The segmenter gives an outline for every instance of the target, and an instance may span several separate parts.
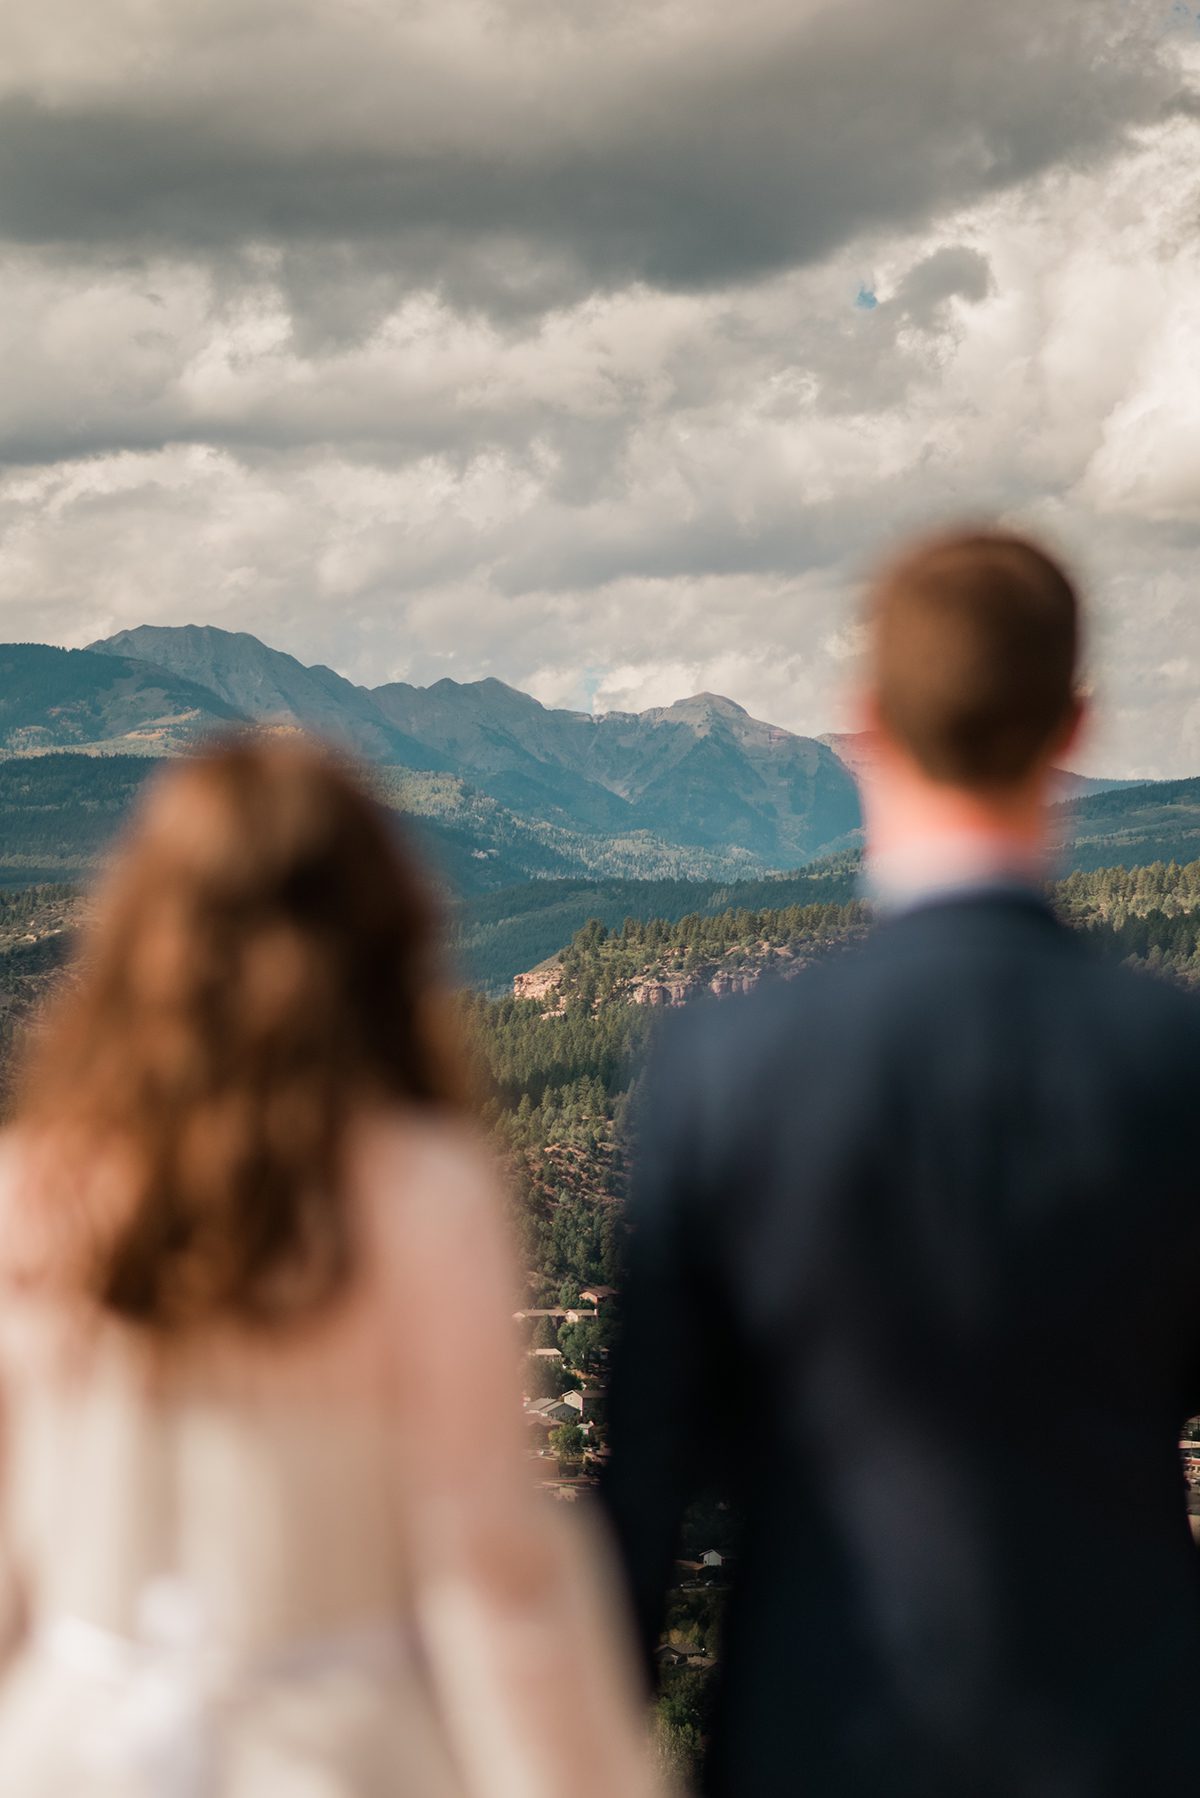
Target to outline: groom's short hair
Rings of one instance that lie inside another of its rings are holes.
[[[978,531],[948,535],[919,544],[898,557],[875,583],[872,598],[875,686],[882,724],[932,779],[979,790],[1015,785],[1028,775],[1068,719],[1075,704],[1080,625],[1078,597],[1069,577],[1053,558],[1034,543],[1006,532]]]

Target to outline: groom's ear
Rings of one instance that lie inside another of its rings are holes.
[[[853,697],[851,708],[854,731],[880,735],[884,730],[883,717],[878,691],[873,684],[868,683],[859,687]]]
[[[1092,722],[1093,710],[1090,696],[1080,689],[1073,695],[1070,708],[1057,736],[1054,748],[1055,759],[1068,756],[1077,749],[1089,730]]]

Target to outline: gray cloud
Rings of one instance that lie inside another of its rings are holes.
[[[977,249],[960,245],[949,245],[941,248],[919,262],[905,274],[896,292],[894,303],[915,325],[926,327],[932,325],[949,300],[959,298],[975,303],[984,299],[991,289],[991,272],[987,257]]]
[[[817,258],[872,225],[902,226],[1026,179],[1047,167],[1104,153],[1179,99],[1180,86],[1158,36],[1117,0],[1065,10],[1026,0],[981,9],[956,0],[916,0],[888,9],[751,0],[738,7],[660,0],[596,13],[521,4],[357,9],[301,5],[289,34],[270,0],[250,0],[221,36],[209,0],[176,0],[137,59],[120,33],[121,0],[92,0],[92,11],[116,26],[107,71],[103,37],[95,32],[91,62],[48,79],[42,59],[14,60],[0,104],[0,233],[25,244],[197,252],[225,261],[250,245],[285,245],[292,309],[313,342],[367,328],[382,315],[386,282],[432,287],[503,316],[561,304],[585,292],[638,280],[669,289],[709,289]],[[59,5],[60,31],[77,15]]]

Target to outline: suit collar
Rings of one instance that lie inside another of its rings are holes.
[[[1028,924],[1069,935],[1045,892],[1031,885],[1014,882],[1006,884],[998,883],[928,893],[911,905],[880,914],[875,934],[882,936],[917,934],[926,929],[936,932],[959,923],[993,930],[1008,924]]]

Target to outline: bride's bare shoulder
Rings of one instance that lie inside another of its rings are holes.
[[[471,1211],[496,1202],[501,1182],[495,1158],[480,1130],[464,1118],[415,1109],[381,1112],[361,1121],[355,1133],[351,1163],[353,1186],[369,1213],[380,1211],[395,1221],[435,1209],[445,1218],[448,1212]]]

